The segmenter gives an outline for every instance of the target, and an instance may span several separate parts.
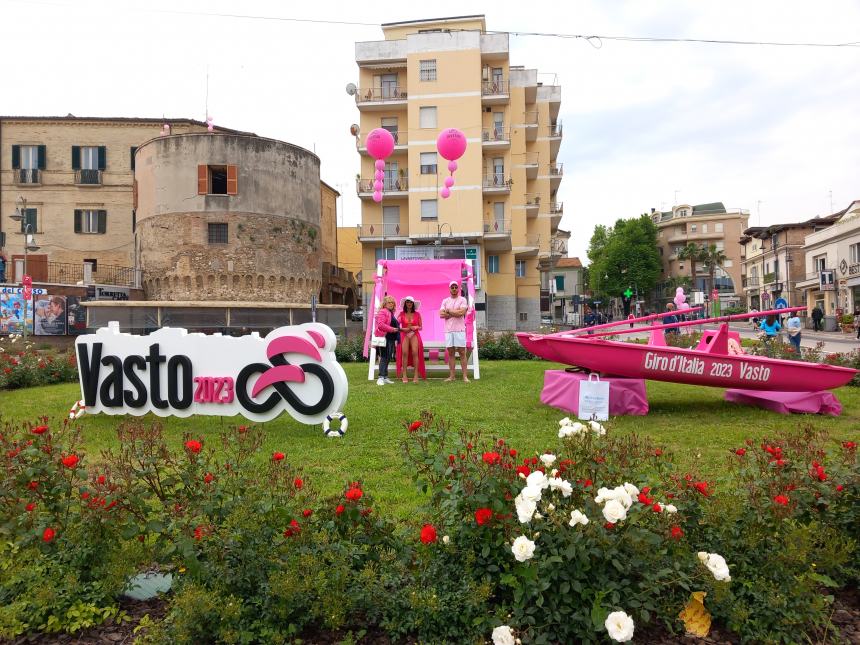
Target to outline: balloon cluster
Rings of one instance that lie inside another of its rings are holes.
[[[676,294],[674,298],[674,302],[678,310],[688,309],[689,305],[686,301],[686,296],[683,287],[677,287]]]
[[[451,174],[444,179],[444,186],[440,191],[440,195],[443,199],[447,199],[450,195],[451,189],[455,182],[453,174],[457,169],[458,165],[456,160],[462,157],[466,149],[467,143],[465,135],[459,130],[455,128],[448,128],[440,133],[437,138],[437,150],[440,156],[449,161],[448,169]]]
[[[214,127],[213,123],[214,121],[212,117],[211,116],[207,116],[206,122],[207,124],[207,128],[208,132],[212,132],[214,131]]]
[[[373,198],[374,202],[378,203],[382,201],[382,193],[384,188],[385,168],[385,160],[393,151],[395,144],[394,138],[390,132],[383,128],[376,128],[369,133],[366,139],[366,147],[368,152],[375,160],[375,173],[373,185]]]

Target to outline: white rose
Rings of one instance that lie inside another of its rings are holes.
[[[533,517],[535,518],[533,519],[542,519],[543,516],[538,512],[535,512]]]
[[[523,498],[522,495],[518,495],[514,500],[519,522],[524,523],[530,522],[536,510],[536,502]]]
[[[631,617],[622,611],[617,611],[609,614],[605,621],[605,626],[610,637],[617,642],[626,642],[632,640],[634,631],[634,623]]]
[[[560,478],[553,478],[549,480],[549,485],[551,490],[560,491],[564,497],[569,497],[572,493],[572,485],[567,481]]]
[[[634,485],[630,483],[623,483],[623,487],[628,494],[632,497],[637,497],[640,492],[638,488]]]
[[[554,463],[556,459],[555,455],[548,453],[546,453],[540,456],[540,460],[544,465],[545,467],[549,468]]]
[[[575,422],[569,425],[562,426],[559,431],[559,438],[564,438],[570,436],[575,436],[581,434],[585,432],[586,428],[583,424],[578,422]]]
[[[540,488],[541,489],[546,489],[549,485],[548,481],[544,473],[540,471],[534,471],[529,474],[526,479],[527,486]]]
[[[444,535],[442,539],[443,544],[448,545],[450,542],[450,538],[448,535]]]
[[[604,436],[606,433],[606,429],[600,424],[595,421],[589,421],[589,425],[592,432],[599,436]]]
[[[535,550],[535,543],[524,536],[520,536],[514,540],[512,547],[512,551],[516,560],[520,562],[524,562],[529,559],[532,558]]]
[[[551,512],[555,510],[555,508],[554,504],[551,503],[547,505],[546,509]]]
[[[559,469],[552,469],[550,475],[551,473],[551,477],[557,477],[559,471],[557,470]]]
[[[522,489],[520,494],[523,498],[530,501],[535,502],[540,501],[542,493],[541,488],[533,486],[527,486]]]
[[[603,515],[607,521],[614,524],[626,519],[626,509],[622,503],[616,499],[612,499],[607,501],[603,509]]]
[[[563,419],[559,421],[559,426],[562,427],[569,426],[573,423],[569,417],[564,417]]]
[[[729,569],[723,557],[717,554],[712,553],[710,554],[706,554],[706,559],[702,560],[701,554],[699,554],[699,558],[711,572],[716,580],[721,581],[730,581],[731,579]]]
[[[663,507],[666,513],[671,514],[673,514],[677,512],[677,507],[671,504],[668,504]]]
[[[492,633],[492,637],[493,645],[515,645],[516,642],[514,637],[513,630],[508,626],[504,625],[495,628]]]
[[[707,552],[701,551],[703,552],[698,552],[697,555],[698,559],[703,563],[706,563],[708,559],[709,555]]]
[[[633,499],[626,489],[622,486],[619,486],[612,490],[613,497],[612,498],[617,500],[624,505],[625,509],[629,509],[633,503]]]
[[[571,518],[568,524],[572,527],[575,527],[576,525],[581,524],[584,526],[588,524],[589,520],[586,515],[577,509],[572,511],[571,512]]]
[[[558,433],[558,438],[562,439],[574,434],[570,426],[561,426]]]
[[[598,488],[598,495],[594,499],[595,503],[602,504],[609,499],[611,499],[611,491],[604,487]]]

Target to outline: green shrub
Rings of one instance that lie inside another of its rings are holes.
[[[78,373],[74,352],[61,353],[51,350],[38,352],[31,341],[16,335],[0,340],[0,389],[12,389],[78,381]]]

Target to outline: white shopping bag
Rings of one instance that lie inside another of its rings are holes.
[[[609,412],[609,383],[601,381],[597,374],[590,373],[587,381],[580,381],[579,386],[578,417],[583,420],[592,420],[603,421],[608,420]]]

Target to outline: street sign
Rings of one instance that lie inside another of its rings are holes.
[[[624,296],[629,299],[630,298],[632,297],[633,293],[633,291],[628,287],[623,293]]]
[[[22,282],[23,286],[27,287],[31,287],[32,285],[32,277],[29,275],[25,274],[22,278]]]
[[[466,248],[465,258],[468,259],[473,260],[477,260],[477,248]]]
[[[783,298],[779,298],[774,302],[774,307],[777,309],[783,309],[788,307],[788,305],[787,301]]]

